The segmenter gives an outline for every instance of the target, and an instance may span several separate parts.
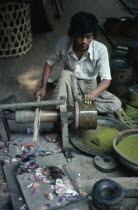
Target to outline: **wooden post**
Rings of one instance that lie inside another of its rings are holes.
[[[33,142],[35,142],[36,143],[38,139],[40,124],[40,108],[38,108],[40,107],[36,108],[35,113],[34,128],[33,138]],[[38,102],[40,102],[41,98],[40,94],[39,96],[38,94],[37,101]]]

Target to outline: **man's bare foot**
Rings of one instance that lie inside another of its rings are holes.
[[[48,134],[45,136],[45,139],[49,142],[56,143],[58,139],[58,134],[55,132]]]

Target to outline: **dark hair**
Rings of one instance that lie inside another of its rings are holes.
[[[93,33],[95,39],[97,36],[97,32],[99,27],[97,18],[92,14],[91,13],[83,12],[79,12],[72,16],[72,17],[70,21],[70,26],[67,33],[69,37],[70,36],[71,37],[83,35],[89,33]]]

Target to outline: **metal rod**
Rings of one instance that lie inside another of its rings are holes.
[[[49,101],[34,102],[27,102],[21,103],[5,104],[1,104],[0,106],[0,110],[5,110],[14,108],[19,109],[34,107],[39,107],[39,106],[41,107],[51,105],[51,106],[54,105],[61,105],[65,104],[65,100],[47,100]]]
[[[15,120],[17,124],[18,123],[32,123],[34,121],[35,115],[35,111],[29,110],[20,110],[13,113],[4,113],[4,118],[8,120]],[[56,110],[42,110],[40,114],[40,118],[41,122],[57,122],[58,116],[58,114]],[[74,119],[74,112],[69,112],[71,111],[67,112],[67,115],[68,119]],[[60,113],[59,114],[60,116]]]

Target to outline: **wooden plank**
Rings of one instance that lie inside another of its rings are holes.
[[[76,210],[74,209],[79,210],[90,210],[89,206],[86,200],[81,200],[83,201],[78,201],[78,202],[62,208],[64,209],[62,210]]]
[[[0,182],[0,198],[3,197],[7,197],[7,194],[9,196],[7,183],[5,182]]]
[[[17,179],[19,183],[21,188],[29,210],[39,209],[47,204],[47,206],[50,202],[52,205],[51,210],[54,210],[60,207],[64,209],[65,209],[66,206],[70,205],[70,201],[69,200],[65,200],[61,202],[58,200],[63,196],[56,195],[55,193],[55,189],[51,189],[51,183],[46,183],[39,179],[35,180],[34,176],[35,174],[35,172],[30,172],[32,173],[25,173],[17,176]],[[66,182],[67,180],[69,181],[69,185],[73,187],[70,188],[76,191],[77,193],[78,191],[78,196],[73,197],[71,198],[73,203],[77,203],[79,201],[83,199],[83,197],[81,196],[77,187],[70,179],[70,178],[67,173],[67,168],[65,171],[65,168],[61,165],[58,167],[62,169],[62,170],[66,176]],[[33,193],[34,188],[28,188],[26,187],[32,183],[36,183],[35,182],[39,183],[39,188],[38,188],[36,193]],[[45,195],[46,193],[50,193],[53,195],[54,199],[52,200],[47,199]],[[50,165],[45,164],[43,167],[48,166]],[[47,178],[48,181],[51,181],[49,180],[51,179]],[[53,182],[52,183],[53,185]]]
[[[13,210],[19,210],[25,203],[25,201],[21,190],[16,177],[15,174],[19,166],[19,164],[18,162],[14,162],[12,163],[6,164],[3,166],[4,172],[6,179],[9,191],[11,197],[11,201],[13,206]],[[61,153],[62,154],[58,154],[50,156],[38,157],[37,160],[37,164],[39,164],[41,168],[41,166],[46,164],[53,164],[53,163],[58,166],[58,164],[65,164],[67,163],[65,158],[63,154]],[[19,200],[19,198],[22,198],[22,200]]]
[[[0,163],[0,183],[4,181],[4,178],[3,169]]]
[[[73,157],[73,152],[74,150],[69,141],[69,137],[68,124],[67,108],[66,102],[64,105],[60,105],[60,113],[61,125],[62,137],[62,141],[63,149],[65,156],[67,160],[67,161],[71,161]]]
[[[18,183],[16,178],[15,174],[19,166],[19,163],[17,162],[13,162],[15,163],[5,164],[3,168],[4,168],[4,172],[6,177],[8,187],[11,198],[12,204],[13,206],[13,210],[19,210],[25,203],[23,196]],[[22,200],[19,200],[19,198],[22,198]]]
[[[1,182],[0,185],[0,209],[1,209],[5,210],[10,208],[9,205],[10,200],[10,196],[8,190],[7,183],[5,182]]]
[[[4,117],[4,111],[0,111],[0,135],[2,140],[6,141],[10,141],[10,137],[11,135],[9,127],[8,122]]]

